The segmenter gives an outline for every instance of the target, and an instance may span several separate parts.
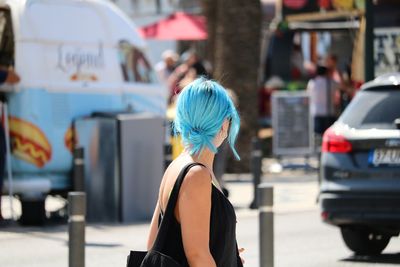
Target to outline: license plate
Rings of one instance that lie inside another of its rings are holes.
[[[380,165],[384,164],[389,165],[400,165],[400,149],[374,149],[370,155],[370,162],[374,165]]]

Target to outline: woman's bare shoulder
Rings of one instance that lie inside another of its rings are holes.
[[[191,189],[195,190],[199,190],[201,189],[206,190],[211,187],[211,181],[212,179],[209,170],[203,166],[199,165],[194,165],[196,166],[191,167],[186,175],[182,185],[182,188],[191,190]]]

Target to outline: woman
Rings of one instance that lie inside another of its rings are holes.
[[[338,84],[328,76],[328,69],[324,66],[317,66],[317,74],[315,78],[311,79],[308,83],[307,87],[307,91],[310,96],[310,112],[314,119],[314,133],[321,136],[336,120],[335,96],[338,90]]]
[[[227,138],[235,157],[240,159],[234,147],[235,140],[239,130],[240,120],[234,105],[224,88],[216,82],[200,78],[185,86],[178,98],[174,125],[176,133],[181,135],[185,149],[178,158],[173,161],[166,170],[160,186],[159,197],[151,224],[147,247],[150,251],[154,243],[157,233],[159,221],[165,211],[171,191],[181,170],[190,163],[199,163],[190,168],[183,181],[178,197],[174,212],[174,225],[170,230],[167,255],[171,256],[183,266],[198,267],[229,267],[242,266],[237,247],[235,234],[236,224],[236,217],[233,207],[221,191],[212,171],[213,161],[218,148],[223,142]]]

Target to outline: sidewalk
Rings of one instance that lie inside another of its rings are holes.
[[[280,172],[272,173],[270,169],[275,167],[278,162],[277,160],[267,158],[263,160],[263,174],[261,182],[271,184],[274,188],[274,211],[278,213],[302,211],[312,210],[317,208],[316,202],[318,193],[317,172],[314,170],[308,171],[300,168],[292,169],[284,169]],[[230,195],[229,199],[236,208],[239,214],[242,210],[248,212],[248,208],[253,199],[254,186],[251,174],[225,174],[224,179],[230,191]],[[293,159],[291,165],[300,165],[299,159]],[[314,166],[317,164],[314,159],[310,159],[310,165]]]
[[[316,172],[308,173],[301,170],[291,171],[285,171],[275,174],[267,173],[263,175],[262,182],[271,184],[274,188],[274,212],[276,217],[288,213],[308,211],[315,211],[318,207],[316,201],[318,191],[317,176]],[[237,218],[237,235],[238,245],[245,248],[243,255],[246,261],[245,266],[255,267],[259,265],[259,257],[258,210],[252,210],[248,208],[253,199],[253,190],[252,176],[248,174],[235,175],[226,173],[225,177],[230,194],[229,198],[236,210]]]
[[[50,267],[66,267],[68,262],[68,225],[52,225],[44,227],[21,227],[15,223],[4,228],[0,228],[0,258],[1,266],[14,267],[31,266]],[[149,225],[149,221],[144,223],[111,225],[101,224],[91,224],[86,227],[86,267],[109,266],[125,266],[125,261],[129,250],[145,250]],[[234,175],[226,173],[227,186],[230,193],[230,199],[237,212],[237,237],[239,246],[247,249],[243,255],[246,260],[246,266],[258,266],[258,211],[248,209],[253,197],[253,186],[250,174]],[[284,171],[278,174],[266,173],[263,177],[263,182],[270,182],[274,187],[274,198],[275,204],[274,209],[277,215],[284,213],[312,210],[316,210],[317,206],[315,202],[317,191],[316,172],[306,173],[300,170],[288,172]],[[62,201],[50,197],[46,204],[49,209],[54,209],[62,205]],[[7,197],[3,197],[3,208],[6,216],[8,201]],[[19,212],[18,204],[15,200],[15,210]]]

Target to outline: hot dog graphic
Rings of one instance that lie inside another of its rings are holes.
[[[50,144],[47,138],[43,132],[39,128],[30,122],[11,116],[9,118],[9,125],[10,135],[12,147],[12,152],[14,156],[20,159],[35,165],[41,169],[46,163],[50,161],[52,154],[52,149]]]
[[[73,153],[74,148],[77,143],[77,136],[76,132],[72,126],[68,128],[64,136],[64,143],[67,149],[72,153]]]

